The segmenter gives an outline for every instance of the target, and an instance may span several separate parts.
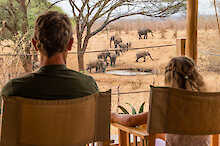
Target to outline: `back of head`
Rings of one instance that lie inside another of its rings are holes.
[[[196,68],[195,63],[190,59],[186,57],[180,56],[182,57],[175,57],[171,59],[166,67],[165,72],[165,84],[172,87],[185,89],[192,90],[201,90],[204,86],[203,78],[202,77],[198,72]]]
[[[67,48],[68,43],[72,37],[73,34],[72,29],[71,23],[67,15],[60,13],[56,11],[49,11],[39,16],[36,21],[35,26],[34,39],[36,40],[36,44],[38,48],[42,51],[49,57],[50,57],[59,52],[62,52],[66,50]]]

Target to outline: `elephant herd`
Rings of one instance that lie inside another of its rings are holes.
[[[92,72],[92,69],[95,69],[95,72],[105,72],[106,68],[110,65],[111,66],[115,66],[118,55],[119,56],[123,54],[128,51],[131,46],[131,42],[123,42],[122,38],[116,35],[114,35],[110,37],[110,49],[112,46],[112,41],[114,45],[114,50],[109,51],[108,49],[102,50],[101,53],[97,54],[97,59],[94,61],[88,63],[87,66],[87,71]],[[142,51],[144,52],[140,52],[136,53],[136,61],[137,63],[140,58],[143,58],[145,63],[145,61],[147,56],[149,56],[153,61],[153,59],[148,51]],[[138,32],[139,39],[142,39],[142,37],[140,36],[144,35],[144,39],[147,39],[148,35],[146,34],[151,33],[152,37],[153,36],[153,32],[149,29],[141,29],[143,30],[138,30],[137,34]]]
[[[94,68],[96,72],[105,72],[107,66],[115,66],[117,55],[115,53],[111,53],[111,52],[107,50],[103,50],[102,52],[97,55],[97,59],[95,61],[91,62],[88,64],[87,65],[87,71],[91,72],[93,68]],[[111,61],[108,61],[108,57],[109,59]]]

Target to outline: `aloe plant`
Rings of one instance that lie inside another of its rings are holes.
[[[129,105],[132,111],[131,114],[134,115],[138,113],[139,113],[139,114],[143,112],[144,110],[144,108],[145,102],[143,102],[140,107],[138,112],[137,111],[132,104],[128,103],[125,104]],[[124,106],[119,105],[118,108],[121,109],[122,113],[120,114],[129,114],[129,113],[126,108],[122,107]]]

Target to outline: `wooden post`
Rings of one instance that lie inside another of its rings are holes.
[[[186,39],[176,39],[176,50],[177,56],[185,56],[185,47]]]
[[[147,138],[147,146],[155,146],[155,142],[156,136],[154,134],[150,134]]]
[[[117,88],[117,93],[118,97],[117,104],[117,109],[116,110],[118,114],[118,107],[120,104],[120,84]]]
[[[190,57],[191,58],[197,63],[197,32],[198,15],[198,0],[188,0],[187,7],[187,33],[186,50],[186,56]]]
[[[137,136],[133,135],[133,146],[137,146],[138,144],[137,140]]]
[[[128,145],[127,140],[127,132],[123,131],[120,129],[118,129],[119,139],[119,146],[127,146]]]
[[[219,135],[217,134],[218,135],[213,135],[212,138],[212,146],[219,146]]]

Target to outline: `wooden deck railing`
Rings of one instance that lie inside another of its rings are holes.
[[[117,128],[118,128],[119,144],[112,146],[155,146],[155,139],[157,138],[161,139],[165,141],[165,134],[161,134],[151,135],[148,133],[147,132],[146,126],[134,127],[127,127],[116,123],[112,123],[112,127],[113,126]],[[212,135],[211,141],[211,145],[209,146],[220,146],[219,143],[219,136],[218,134],[216,135]],[[141,138],[140,139],[139,142],[137,137]],[[130,137],[133,136],[133,138]]]
[[[145,126],[135,127],[127,127],[116,123],[112,123],[113,126],[117,128],[118,128],[119,144],[119,146],[154,146],[155,144],[155,138],[159,138],[165,140],[165,136],[164,134],[152,135],[148,134],[146,128],[146,124]],[[139,136],[140,140],[138,142],[138,138]],[[133,138],[130,137],[132,136]]]

